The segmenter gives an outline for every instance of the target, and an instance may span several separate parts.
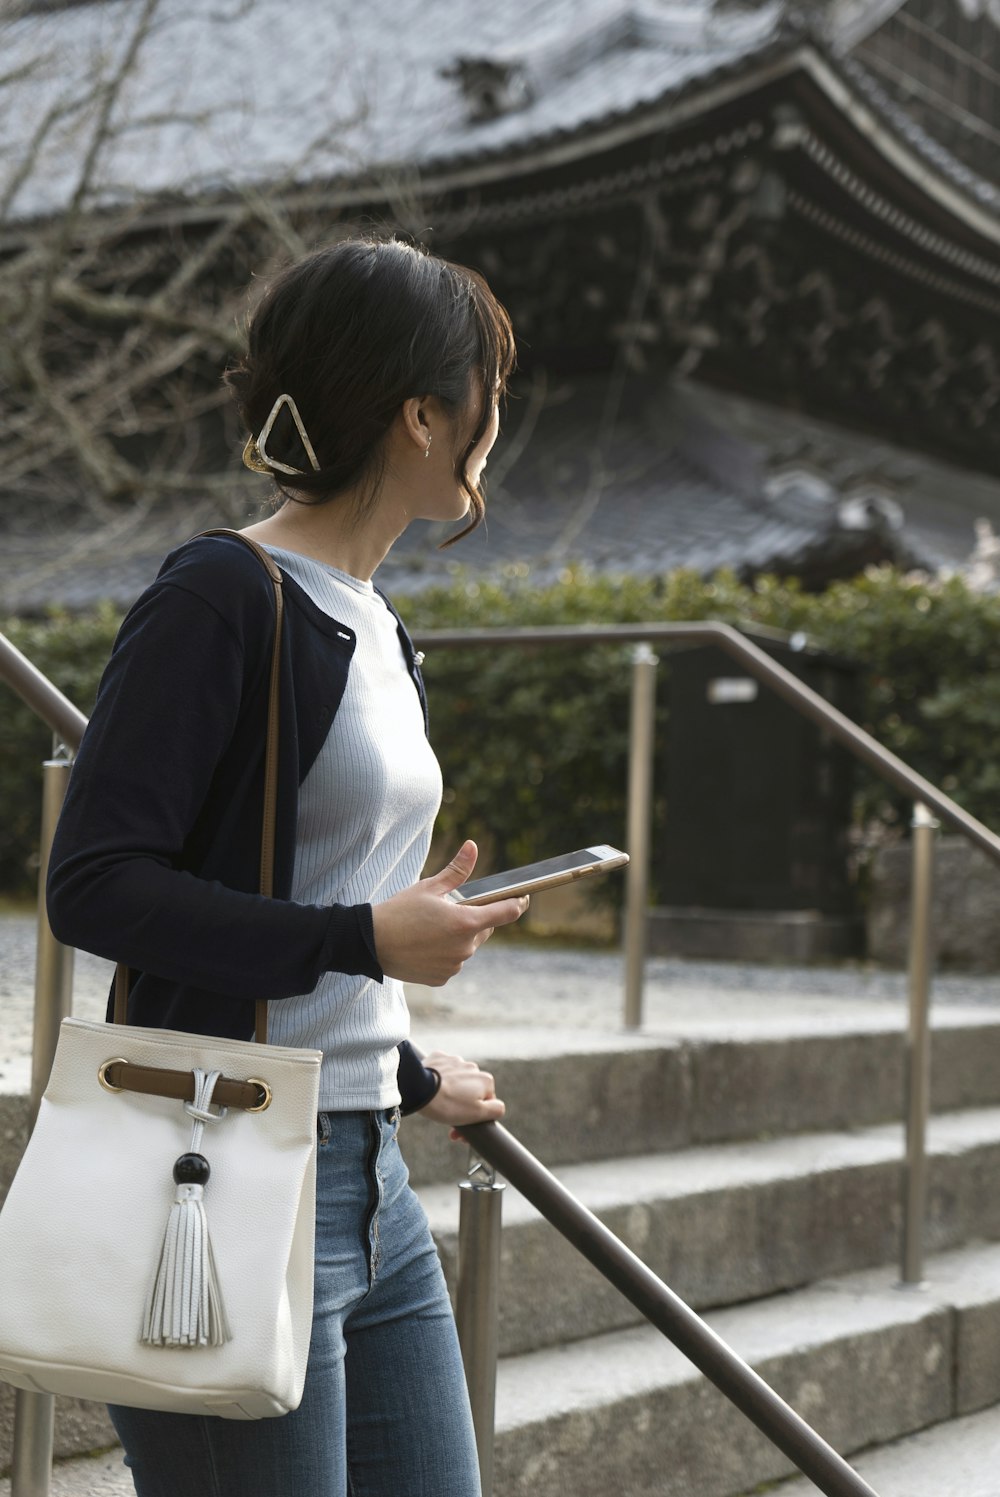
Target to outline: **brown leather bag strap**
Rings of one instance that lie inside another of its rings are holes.
[[[162,1096],[178,1100],[193,1101],[195,1096],[195,1078],[191,1068],[185,1071],[142,1065],[117,1057],[104,1062],[98,1072],[100,1083],[109,1091],[129,1091],[141,1094]],[[237,1108],[249,1111],[264,1111],[271,1103],[271,1087],[261,1078],[242,1079],[220,1076],[215,1083],[211,1098],[213,1105]]]
[[[277,789],[279,744],[280,668],[284,609],[281,571],[269,553],[257,543],[241,532],[226,528],[217,528],[201,532],[205,536],[222,536],[236,539],[253,552],[267,572],[273,585],[275,604],[275,626],[270,667],[267,724],[265,750],[264,797],[259,876],[260,892],[269,897],[273,894],[273,882],[277,808]],[[124,1025],[127,1021],[128,967],[119,963],[116,973],[115,988],[114,1023]],[[267,999],[258,999],[255,1005],[255,1038],[258,1043],[267,1044]]]

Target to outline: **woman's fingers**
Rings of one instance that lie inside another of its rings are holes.
[[[475,842],[467,839],[444,869],[372,908],[372,922],[376,954],[383,973],[403,981],[441,987],[456,974],[496,928],[516,921],[528,908],[528,897],[509,898],[484,906],[467,905],[450,900],[449,894],[469,878],[478,856]]]
[[[497,925],[512,923],[527,909],[527,898],[509,899],[488,907],[463,906],[448,900],[444,891],[432,892],[427,886],[435,880],[425,880],[371,909],[376,952],[383,972],[400,980],[440,986],[457,973]]]
[[[514,898],[510,898],[483,906],[470,906],[466,908],[475,908],[487,915],[489,926],[494,927],[501,926],[515,922],[524,914],[529,905],[529,896],[526,895]]]
[[[481,1070],[477,1064],[446,1053],[434,1052],[424,1058],[425,1064],[437,1071],[441,1078],[441,1085],[436,1095],[422,1111],[425,1116],[453,1127],[475,1123],[499,1120],[504,1114],[506,1105],[496,1096],[494,1077],[491,1073]]]
[[[474,870],[478,855],[478,848],[474,841],[467,839],[446,866],[438,873],[421,881],[425,888],[434,893],[448,893],[468,880]]]

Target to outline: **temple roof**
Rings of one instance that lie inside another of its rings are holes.
[[[259,0],[234,8],[192,6],[189,0],[162,0],[153,30],[138,53],[123,100],[139,117],[114,144],[96,199],[113,200],[141,184],[144,192],[211,193],[261,181],[354,179],[405,165],[423,171],[504,154],[571,136],[583,127],[619,119],[697,79],[748,64],[781,30],[782,5],[776,0],[722,18],[711,0],[632,4],[619,0],[509,0],[494,8],[469,0],[369,0],[360,7],[343,0]],[[2,121],[4,150],[29,140],[51,107],[65,104],[68,81],[83,98],[96,67],[106,72],[129,46],[137,9],[117,0],[92,1],[7,22],[3,36],[4,70],[31,67],[32,76],[17,83],[18,111]],[[43,164],[19,190],[12,206],[20,217],[57,211],[66,200],[85,141],[81,113],[69,109],[53,134]],[[492,66],[494,109],[488,103],[490,79],[476,73],[476,63]]]
[[[901,8],[898,0],[836,0],[830,7],[791,8],[782,0],[737,5],[721,0],[506,0],[503,6],[485,7],[472,0],[368,0],[364,7],[333,0],[318,10],[313,0],[254,0],[234,8],[192,6],[191,0],[161,0],[152,31],[140,47],[116,116],[130,121],[107,150],[90,198],[94,205],[142,194],[210,198],[262,183],[318,184],[354,199],[430,183],[436,186],[510,176],[648,127],[651,111],[697,112],[709,107],[720,91],[743,88],[818,55],[835,68],[832,94],[845,85],[932,172],[981,205],[996,208],[1000,190],[972,172],[922,128],[850,51]],[[4,71],[28,70],[8,95],[17,105],[0,112],[0,158],[14,166],[53,107],[61,112],[46,134],[38,165],[12,194],[10,217],[23,218],[57,212],[69,198],[94,112],[91,81],[97,70],[108,76],[131,42],[139,8],[117,0],[92,0],[67,7],[38,6],[3,24]]]

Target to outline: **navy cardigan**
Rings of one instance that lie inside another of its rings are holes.
[[[285,575],[274,898],[258,892],[268,680],[275,616],[272,584],[256,557],[235,538],[199,537],[175,550],[123,621],[73,771],[50,859],[47,894],[50,923],[60,941],[127,964],[132,970],[129,1023],[240,1038],[253,1037],[255,999],[279,999],[311,991],[327,969],[383,980],[374,947],[370,905],[305,905],[290,901],[299,787],[325,741],[344,692],[355,645],[354,632],[327,616],[289,576]],[[405,1042],[400,1048],[399,1084],[405,1112],[423,1105],[435,1092],[437,1080]],[[426,699],[411,641],[397,615],[400,642],[426,717]]]

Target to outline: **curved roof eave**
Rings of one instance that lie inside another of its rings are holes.
[[[693,81],[651,105],[598,123],[563,139],[551,138],[517,154],[473,163],[429,163],[420,176],[427,192],[440,192],[519,177],[549,166],[561,165],[640,138],[666,126],[677,127],[796,71],[804,73],[856,130],[875,147],[894,170],[957,221],[993,247],[1000,246],[1000,215],[983,205],[898,134],[882,114],[862,96],[837,67],[837,61],[812,40],[802,40],[775,56],[774,42],[757,59],[757,66],[747,68],[746,57],[737,77],[731,64],[712,78]]]
[[[468,162],[430,163],[421,172],[422,185],[429,192],[441,192],[506,180],[570,162],[642,137],[668,125],[675,128],[794,72],[803,71],[846,120],[879,151],[892,168],[965,227],[992,246],[1000,246],[1000,216],[978,202],[897,133],[872,104],[866,102],[818,44],[801,40],[777,55],[774,41],[757,59],[757,65],[748,67],[746,58],[737,76],[732,65],[684,85],[681,90],[637,111],[600,122],[565,138],[551,137],[513,155]]]
[[[610,114],[571,131],[557,131],[502,153],[472,153],[427,161],[420,166],[421,180],[430,189],[441,191],[505,180],[576,161],[630,142],[667,126],[675,128],[725,105],[794,71],[799,61],[800,46],[789,46],[787,36],[783,45],[772,40],[766,48],[688,80],[656,99],[631,109]]]
[[[984,208],[958,186],[937,170],[912,147],[900,138],[872,107],[859,97],[826,57],[815,47],[802,48],[800,60],[805,71],[845,118],[877,148],[894,169],[933,200],[949,214],[993,246],[1000,246],[1000,216]]]
[[[754,59],[741,59],[738,72],[732,63],[686,84],[655,102],[564,135],[549,136],[515,152],[485,158],[428,162],[420,170],[421,185],[430,194],[505,181],[578,160],[640,138],[666,126],[676,128],[797,71],[804,72],[842,116],[881,153],[890,166],[950,215],[992,246],[1000,246],[1000,216],[983,206],[899,135],[874,106],[866,101],[838,69],[835,58],[814,41],[800,38],[789,48],[787,36],[783,51],[773,41]],[[344,184],[343,203],[369,201],[364,192]]]
[[[558,131],[489,155],[475,152],[429,160],[418,165],[385,163],[368,177],[301,184],[290,189],[297,204],[345,209],[368,207],[375,201],[391,198],[399,169],[418,177],[420,189],[430,196],[509,181],[607,151],[665,128],[677,128],[796,72],[804,73],[843,117],[880,152],[893,169],[967,229],[992,246],[1000,246],[1000,217],[980,204],[897,133],[873,105],[866,102],[838,68],[835,54],[812,37],[790,36],[787,31],[771,38],[761,50],[688,80],[662,96],[635,109],[618,112],[569,131]],[[216,221],[226,213],[225,200],[217,198],[181,208],[174,203],[169,214],[172,223]],[[161,216],[154,211],[145,222],[154,226]]]

